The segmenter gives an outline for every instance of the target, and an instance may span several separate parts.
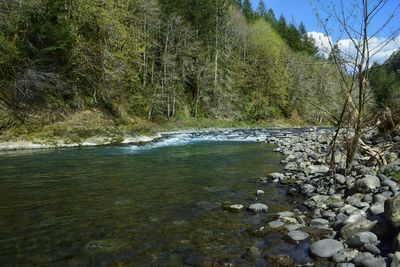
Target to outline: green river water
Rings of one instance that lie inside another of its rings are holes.
[[[255,202],[265,202],[270,208],[270,213],[289,209],[290,206],[279,188],[255,183],[256,178],[281,169],[279,154],[272,152],[273,146],[263,143],[249,142],[204,141],[143,149],[136,147],[108,147],[78,148],[38,151],[4,152],[0,155],[0,266],[211,266],[215,266],[233,258],[240,259],[244,251],[253,242],[244,229],[266,221],[269,214],[253,215],[246,211],[234,213],[226,211],[221,207],[232,204],[248,205]],[[265,195],[256,201],[254,192],[258,189],[265,190]]]

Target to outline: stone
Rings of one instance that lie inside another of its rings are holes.
[[[392,247],[393,249],[393,251],[400,251],[400,233],[398,234],[397,234],[393,241]]]
[[[395,252],[390,266],[393,267],[399,267],[400,265],[400,252]]]
[[[289,224],[285,226],[288,231],[294,231],[299,229],[303,227],[301,224]]]
[[[342,222],[344,225],[348,225],[349,224],[354,223],[360,219],[364,216],[359,213],[354,213],[349,216]]]
[[[329,258],[340,251],[344,250],[343,244],[340,242],[336,240],[332,239],[325,239],[315,242],[310,246],[310,250],[311,254],[317,257],[324,258]]]
[[[311,236],[307,233],[302,231],[298,231],[296,230],[294,231],[290,231],[290,232],[286,234],[286,239],[293,242],[298,243],[302,241],[306,240]]]
[[[370,232],[359,232],[351,236],[347,241],[348,245],[355,248],[359,248],[365,245],[369,244],[373,245],[377,245],[379,242],[377,237],[374,233]]]
[[[329,166],[325,165],[311,165],[307,167],[306,166],[305,170],[304,170],[306,174],[311,174],[328,173],[329,171]]]
[[[271,173],[270,176],[271,178],[281,180],[285,178],[285,175],[281,173]]]
[[[301,190],[302,194],[307,195],[308,195],[314,192],[315,191],[315,187],[313,185],[309,184],[304,184],[301,188]]]
[[[290,171],[294,171],[298,170],[298,167],[296,163],[294,162],[290,162],[285,165],[284,170]]]
[[[371,244],[367,244],[362,247],[362,248],[364,251],[369,252],[375,255],[380,255],[381,253],[380,249],[375,245]]]
[[[338,267],[354,267],[356,266],[352,263],[339,263],[335,266]]]
[[[239,204],[233,204],[235,205],[230,205],[228,209],[230,211],[239,211],[243,209],[244,207],[243,205]]]
[[[261,212],[268,212],[269,209],[267,205],[260,203],[253,203],[255,204],[251,204],[248,208],[250,211],[258,213]]]
[[[386,219],[395,227],[397,228],[400,227],[400,195],[398,195],[394,197],[385,201],[385,205],[384,207],[385,211],[384,211]]]
[[[346,183],[346,177],[343,175],[339,174],[335,174],[334,177],[335,181],[338,183],[342,185]]]
[[[359,252],[355,250],[351,251],[347,251],[343,250],[338,252],[332,256],[332,260],[336,262],[336,263],[347,262],[351,261],[358,253]]]
[[[358,254],[356,257],[354,257],[352,261],[357,265],[355,266],[363,266],[364,264],[364,262],[366,262],[370,260],[374,259],[374,257],[371,253],[367,252],[366,252]]]
[[[264,194],[266,193],[262,190],[257,190],[256,192],[256,196],[259,196]]]
[[[284,226],[285,224],[281,221],[275,220],[277,221],[272,221],[268,223],[268,226],[272,228],[278,228]]]
[[[284,212],[279,212],[276,214],[280,217],[278,218],[289,217],[293,217],[294,215],[294,213],[290,211],[282,211]]]
[[[377,223],[377,221],[370,221],[364,218],[361,218],[355,222],[350,224],[345,225],[340,231],[340,234],[342,238],[346,240],[348,239],[355,234],[361,232],[371,231]]]
[[[380,172],[386,174],[386,175],[390,175],[396,172],[400,171],[400,160],[398,160],[386,165],[381,167]]]
[[[379,214],[384,213],[384,204],[380,203],[373,203],[375,204],[371,205],[370,210],[373,215],[375,215]]]
[[[246,257],[250,259],[254,259],[252,260],[262,257],[262,254],[258,248],[254,246],[249,247],[246,251]]]
[[[380,187],[380,181],[378,177],[373,175],[364,175],[364,178],[360,179],[356,181],[356,185],[357,189],[361,192],[370,192],[374,190],[379,187]]]
[[[325,228],[329,227],[329,221],[325,219],[319,218],[315,219],[312,219],[310,223],[311,226],[321,228]]]

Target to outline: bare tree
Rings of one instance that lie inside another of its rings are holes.
[[[372,97],[369,90],[370,68],[373,56],[380,52],[391,40],[399,34],[400,28],[394,22],[400,8],[400,4],[395,0],[374,0],[328,1],[310,0],[317,18],[323,30],[329,41],[329,50],[334,51],[335,47],[339,47],[331,56],[340,74],[342,82],[342,97],[344,98],[342,110],[336,121],[336,132],[331,144],[331,163],[334,162],[336,145],[340,131],[345,127],[348,131],[346,146],[346,172],[350,171],[356,151],[360,148],[364,150],[381,164],[386,164],[386,160],[382,153],[366,145],[361,138],[364,128],[369,125],[371,116],[367,110],[367,106]],[[340,42],[335,44],[329,36],[338,36],[338,39],[346,39],[353,52],[349,53],[340,47],[344,45]],[[388,37],[373,43],[372,40],[376,40],[380,34],[384,34]],[[389,3],[396,7],[388,12]],[[383,22],[379,25],[377,20],[381,18],[385,16]]]

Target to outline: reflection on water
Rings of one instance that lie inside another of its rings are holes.
[[[0,155],[0,266],[30,265],[71,266],[161,266],[198,265],[221,261],[227,258],[239,258],[250,241],[244,229],[256,221],[264,220],[267,214],[252,218],[247,212],[231,213],[224,211],[221,207],[228,204],[242,203],[246,205],[254,201],[254,190],[263,189],[266,193],[262,200],[270,206],[272,212],[285,209],[285,200],[274,187],[257,185],[251,182],[255,178],[279,170],[279,155],[272,152],[272,146],[261,143],[237,142],[202,142],[176,146],[157,147],[139,152],[125,147],[79,148],[58,150],[38,151],[34,153],[4,153]]]

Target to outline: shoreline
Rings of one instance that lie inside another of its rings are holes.
[[[352,173],[347,176],[340,174],[345,162],[345,152],[341,146],[335,159],[336,174],[331,174],[331,168],[325,164],[325,158],[332,133],[323,130],[315,132],[302,133],[284,138],[271,137],[266,141],[277,145],[275,151],[280,153],[285,157],[282,161],[283,169],[280,173],[274,173],[259,179],[259,183],[271,183],[286,186],[288,195],[307,198],[301,204],[306,207],[306,211],[294,210],[276,214],[276,219],[252,233],[257,236],[266,236],[267,232],[276,231],[283,233],[286,239],[297,244],[308,243],[310,247],[308,254],[313,261],[299,264],[313,264],[321,260],[327,261],[339,267],[363,266],[367,267],[400,266],[400,190],[394,173],[399,173],[400,167],[399,151],[392,153],[388,165],[379,167],[366,155],[362,153],[357,153]],[[286,266],[287,260],[292,264],[298,264],[283,254],[270,256],[279,260],[278,266]],[[319,235],[315,235],[315,231],[322,231]],[[379,146],[379,142],[375,143],[370,142],[375,146]],[[400,141],[398,137],[396,143],[400,146]]]
[[[121,139],[117,141],[113,137],[107,136],[95,136],[83,139],[81,142],[66,142],[62,139],[55,139],[50,141],[46,141],[39,139],[35,141],[21,140],[0,142],[0,151],[36,150],[43,149],[56,149],[80,147],[86,147],[107,146],[114,145],[118,146],[123,145],[133,145],[144,144],[154,142],[162,138],[167,135],[191,133],[204,133],[216,131],[244,130],[265,129],[277,130],[292,129],[308,129],[307,127],[293,126],[288,127],[250,127],[244,128],[240,127],[218,128],[194,128],[178,130],[162,131],[149,135],[126,135]]]

